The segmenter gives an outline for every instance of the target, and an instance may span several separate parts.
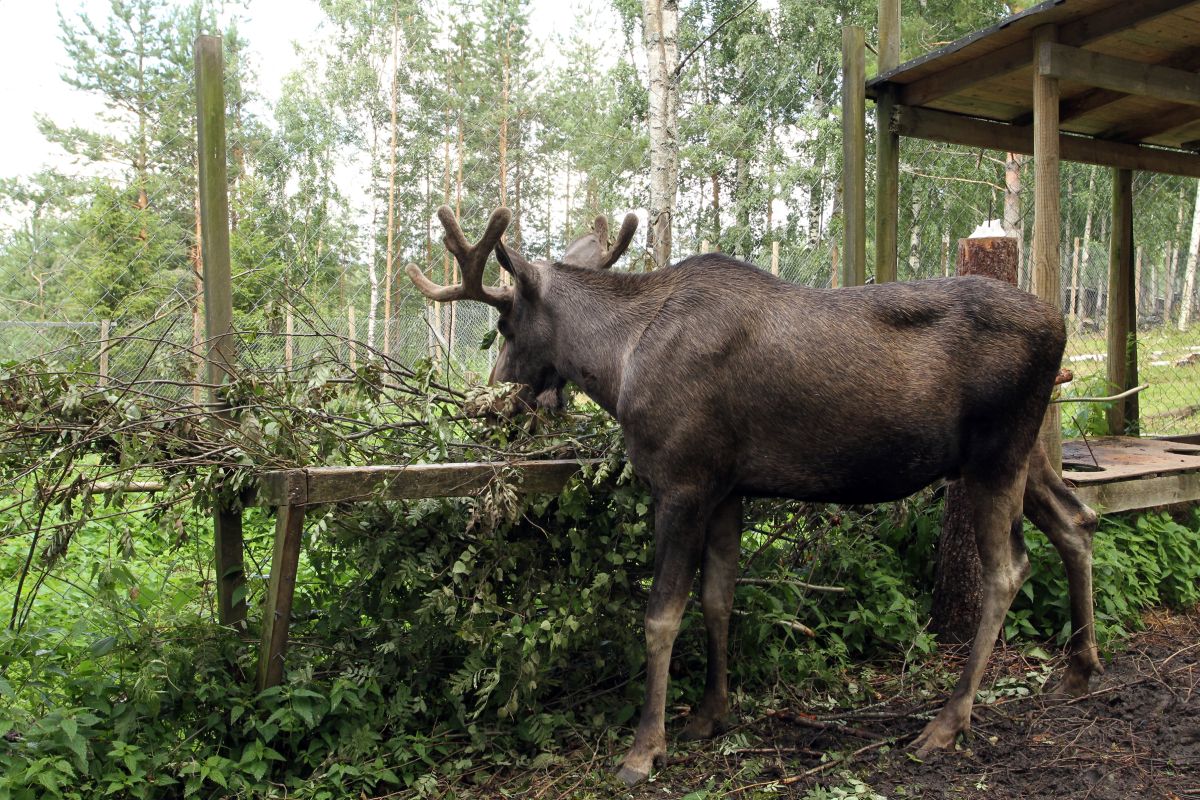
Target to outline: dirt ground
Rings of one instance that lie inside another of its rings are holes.
[[[902,692],[872,707],[811,715],[798,708],[779,710],[744,721],[715,741],[673,748],[672,761],[647,784],[627,791],[612,778],[608,763],[619,759],[619,751],[582,754],[545,772],[511,796],[546,798],[679,798],[689,800],[780,797],[807,798],[1044,798],[1091,800],[1150,798],[1200,800],[1200,608],[1189,614],[1154,613],[1147,618],[1147,629],[1133,635],[1109,660],[1104,674],[1094,679],[1088,697],[1065,701],[1029,692],[1030,678],[1048,673],[1050,664],[1029,660],[1014,650],[998,649],[975,710],[972,733],[959,750],[919,763],[905,748],[941,703]]]

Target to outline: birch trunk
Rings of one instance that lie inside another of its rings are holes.
[[[1189,248],[1188,251],[1182,291],[1179,301],[1178,329],[1182,331],[1186,330],[1189,324],[1194,297],[1197,262],[1200,248],[1200,190],[1198,190],[1195,198]]]
[[[1008,152],[1005,164],[1005,193],[1002,225],[1005,235],[1018,239],[1018,286],[1028,285],[1027,268],[1024,257],[1024,245],[1021,224],[1021,205],[1020,198],[1022,186],[1021,169],[1027,158],[1019,154]]]
[[[670,262],[672,243],[672,228],[678,189],[678,132],[677,128],[678,88],[676,70],[678,63],[678,0],[646,0],[644,7],[645,44],[648,57],[650,172],[650,189],[648,245],[652,268],[666,267]]]

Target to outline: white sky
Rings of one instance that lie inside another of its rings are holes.
[[[37,130],[33,115],[42,112],[61,125],[77,124],[95,127],[94,115],[104,110],[99,100],[64,84],[60,77],[69,63],[59,39],[57,7],[70,20],[83,11],[99,23],[108,18],[109,0],[0,0],[0,30],[7,34],[0,50],[0,94],[9,113],[0,125],[0,177],[27,175],[64,158],[60,149],[46,142]],[[258,74],[258,89],[270,102],[276,98],[282,77],[301,64],[293,43],[303,46],[320,39],[319,26],[324,17],[315,0],[250,0],[248,9],[239,10],[241,34],[248,40]],[[576,14],[592,4],[578,0],[532,0],[530,14],[533,39],[543,44],[572,28]]]

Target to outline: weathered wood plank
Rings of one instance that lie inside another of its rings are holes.
[[[264,612],[257,678],[257,686],[260,691],[279,684],[282,680],[285,654],[287,646],[291,611],[295,588],[305,511],[305,507],[299,504],[278,507],[272,564]]]
[[[944,112],[900,106],[893,116],[897,132],[905,136],[968,146],[1030,154],[1034,152],[1033,129],[972,118]],[[1070,161],[1121,168],[1200,178],[1200,155],[1175,151],[1155,149],[1125,143],[1105,141],[1067,134],[1059,134],[1060,158]]]
[[[890,89],[886,89],[877,97],[876,108],[877,132],[875,235],[875,279],[878,284],[897,280],[899,192],[899,137],[892,124],[892,115],[895,108],[895,93]]]
[[[1077,496],[1086,504],[1104,513],[1113,513],[1151,508],[1200,500],[1200,471],[1124,481],[1078,485],[1075,489]]]
[[[580,460],[551,460],[504,462],[432,464],[359,467],[330,467],[275,471],[266,473],[260,478],[259,504],[272,506],[303,503],[310,505],[327,503],[384,500],[398,500],[443,497],[470,496],[485,488],[501,471],[509,471],[520,480],[522,491],[529,493],[557,493],[583,467],[602,463],[595,459]]]
[[[1040,75],[1071,81],[1103,89],[1190,105],[1200,105],[1200,75],[1183,70],[1135,61],[1051,42],[1043,42],[1037,50],[1037,70]]]
[[[302,469],[293,469],[267,472],[259,478],[258,504],[268,506],[303,505],[308,503],[307,494],[308,485],[306,471]]]
[[[1187,441],[1119,436],[1107,436],[1095,438],[1072,440],[1064,443],[1064,468],[1072,481],[1078,484],[1108,483],[1158,475],[1196,471],[1200,472],[1200,447]]]

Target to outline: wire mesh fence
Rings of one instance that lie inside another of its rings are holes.
[[[251,44],[230,33],[225,40],[235,322],[246,367],[298,373],[332,358],[348,366],[381,356],[410,366],[424,359],[469,377],[486,378],[497,350],[482,346],[495,312],[476,303],[428,304],[412,287],[401,268],[413,262],[440,282],[456,281],[456,266],[443,250],[434,209],[452,206],[470,237],[497,204],[513,207],[508,242],[532,257],[554,258],[598,215],[639,211],[645,228],[649,155],[643,129],[646,83],[637,16],[628,10],[571,6],[560,32],[547,34],[524,3],[500,3],[474,9],[436,5],[423,11],[381,3],[328,9],[323,32],[268,102],[255,80]],[[86,157],[91,170],[53,168],[4,184],[8,222],[0,246],[0,358],[41,356],[118,376],[142,375],[186,394],[200,380],[204,338],[190,41],[218,18],[194,19],[163,3],[164,25],[142,44],[157,77],[153,87],[122,106],[93,87],[113,109],[113,118],[90,134],[121,145]],[[748,260],[795,283],[819,287],[836,285],[841,242],[838,36],[842,23],[873,23],[872,4],[851,4],[842,16],[828,18],[804,4],[717,4],[683,4],[681,25],[679,190],[673,223],[676,258],[714,249]],[[1196,315],[1196,181],[1141,173],[1135,183],[1140,363],[1147,390],[1142,411],[1146,433],[1194,431],[1200,398],[1200,368],[1189,332]],[[898,274],[903,281],[952,274],[956,240],[988,222],[1021,242],[1020,281],[1029,287],[1033,184],[1030,158],[904,139],[901,150]],[[1067,358],[1081,392],[1103,394],[1111,176],[1105,168],[1063,164],[1062,305],[1071,332]],[[109,67],[136,78],[125,50],[97,41]],[[82,133],[50,125],[47,135],[71,151],[82,151]],[[643,270],[648,260],[641,235],[619,268]],[[98,66],[77,58],[71,68],[79,81]],[[85,41],[88,34],[65,17],[64,25]],[[493,262],[485,279],[500,280]]]

